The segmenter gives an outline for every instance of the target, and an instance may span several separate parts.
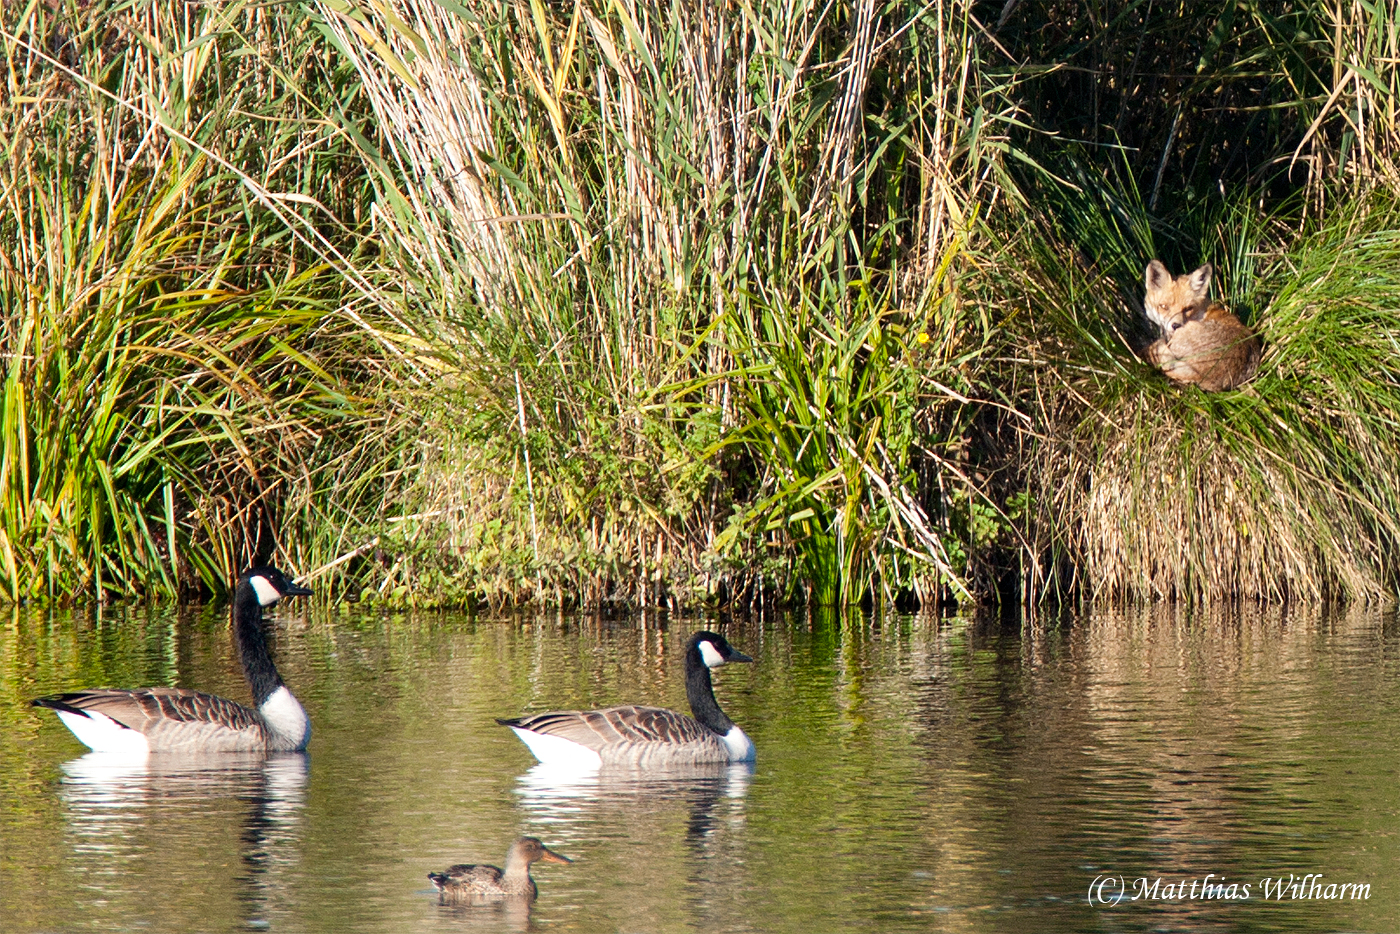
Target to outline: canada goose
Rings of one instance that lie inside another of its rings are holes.
[[[542,763],[575,768],[597,768],[604,765],[662,768],[712,762],[751,762],[756,756],[755,744],[722,712],[713,693],[710,670],[732,662],[752,662],[750,657],[733,649],[723,636],[704,630],[694,633],[686,645],[685,666],[687,694],[694,717],[656,707],[622,706],[590,711],[556,711],[512,719],[498,719],[498,723],[510,727]]]
[[[504,870],[492,865],[480,864],[461,864],[452,866],[441,873],[429,873],[428,878],[439,892],[441,901],[445,902],[504,897],[522,897],[533,900],[537,895],[537,887],[530,873],[531,864],[539,860],[566,864],[573,861],[548,849],[536,837],[522,836],[513,843],[508,852]]]
[[[128,690],[94,689],[38,698],[32,705],[53,709],[75,736],[94,751],[134,754],[153,752],[271,752],[304,750],[312,732],[307,713],[284,684],[267,649],[262,629],[262,608],[273,605],[282,597],[308,595],[313,591],[292,583],[280,570],[267,566],[250,568],[239,580],[232,603],[232,620],[235,642],[257,710],[218,696],[191,690],[163,687]]]

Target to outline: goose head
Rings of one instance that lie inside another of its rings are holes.
[[[705,666],[711,669],[721,667],[732,662],[753,662],[752,658],[732,647],[723,636],[713,632],[702,630],[693,634],[688,644],[688,649],[698,651]]]
[[[246,582],[253,590],[261,606],[270,607],[284,597],[297,596],[309,596],[314,593],[311,589],[294,583],[279,569],[269,566],[258,566],[250,569],[245,573],[241,583]]]

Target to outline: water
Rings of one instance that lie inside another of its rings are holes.
[[[539,773],[525,748],[492,718],[553,708],[641,701],[685,709],[680,650],[695,622],[557,618],[493,621],[450,615],[383,616],[349,607],[280,607],[273,645],[284,675],[315,721],[309,756],[117,765],[90,758],[52,714],[25,706],[36,695],[83,686],[177,684],[247,698],[221,611],[18,611],[0,630],[0,931],[104,931],[887,931],[1394,930],[1400,923],[1400,663],[1395,617],[1368,610],[1193,617],[1160,610],[1022,624],[964,618],[783,618],[727,624],[726,635],[758,663],[721,669],[716,678],[719,702],[758,744],[758,765],[654,780],[622,775],[566,783]],[[577,862],[535,867],[541,895],[533,909],[440,907],[425,874],[457,862],[501,862],[510,840],[528,832]],[[1368,899],[1266,899],[1261,881],[1322,873],[1322,884],[1370,884]],[[1154,896],[1107,906],[1087,903],[1094,879],[1107,876],[1158,887]],[[1200,897],[1208,881],[1250,887],[1250,898],[1233,901]]]

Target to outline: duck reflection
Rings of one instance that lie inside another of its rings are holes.
[[[533,900],[519,897],[505,898],[472,898],[439,900],[438,909],[445,918],[450,918],[454,927],[460,922],[471,930],[485,932],[502,931],[511,934],[523,934],[540,930],[532,918]]]
[[[240,883],[227,910],[253,929],[265,928],[288,906],[282,905],[283,879],[300,860],[305,789],[310,764],[305,753],[128,756],[123,754],[91,753],[63,764],[60,792],[75,859],[84,863],[83,877],[99,898],[131,903],[137,915],[160,903],[164,921],[181,928],[180,916],[186,912],[192,925],[209,917],[209,901],[231,887],[211,884],[210,872],[237,878]],[[150,873],[149,863],[158,859],[162,872]],[[126,871],[145,863],[139,874]]]

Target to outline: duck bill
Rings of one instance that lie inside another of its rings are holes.
[[[546,848],[544,848],[541,860],[547,862],[551,862],[565,864],[569,864],[573,860]]]

